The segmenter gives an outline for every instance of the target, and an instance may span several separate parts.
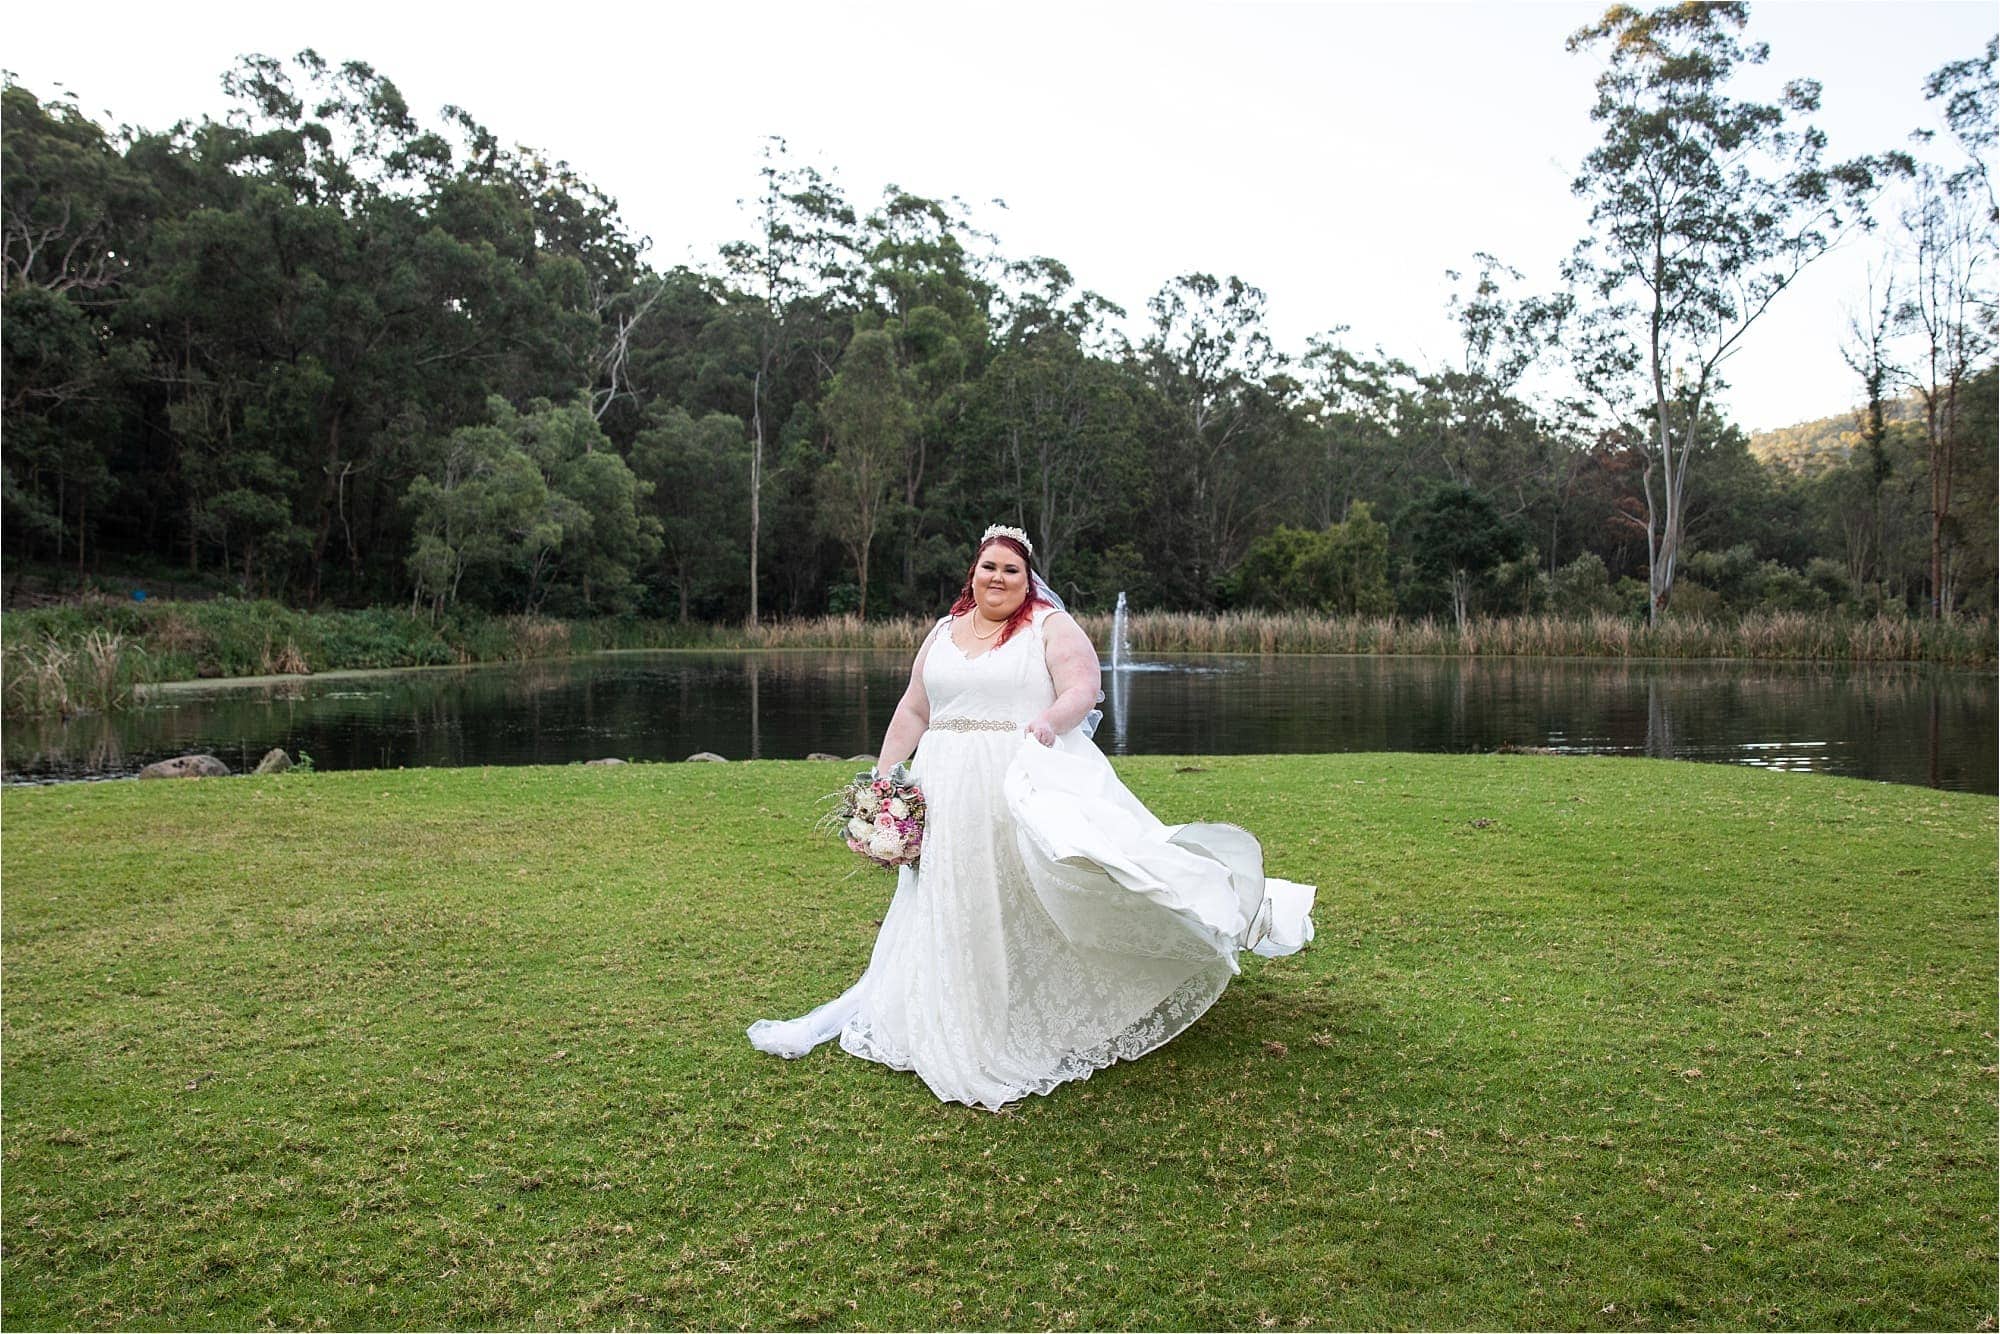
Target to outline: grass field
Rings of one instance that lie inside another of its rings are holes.
[[[7,1327],[363,1326],[1991,1328],[1995,1314],[1995,804],[1991,798],[1713,766],[1597,758],[1360,756],[1120,760],[1126,779],[1165,819],[1232,818],[1263,834],[1273,872],[1320,885],[1317,943],[1295,958],[1255,961],[1206,1018],[1164,1050],[998,1116],[936,1102],[918,1081],[825,1049],[795,1063],[755,1054],[742,1038],[751,1018],[797,1013],[844,987],[863,967],[890,883],[808,829],[840,768],[799,763],[381,772],[11,790],[3,796],[4,1322]]]

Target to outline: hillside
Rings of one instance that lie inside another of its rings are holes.
[[[1810,476],[1847,459],[1861,442],[1859,409],[1775,429],[1751,433],[1748,449],[1761,462]],[[1886,403],[1885,416],[1890,423],[1918,421],[1922,418],[1921,401],[1913,394]]]

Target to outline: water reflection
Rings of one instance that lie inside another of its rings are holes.
[[[1902,667],[1508,659],[1184,656],[1106,675],[1106,718],[1097,740],[1115,754],[1375,751],[1471,752],[1512,746],[1724,762],[1844,774],[1992,793],[1997,788],[1995,680],[1988,674]],[[627,653],[582,660],[325,678],[164,692],[140,709],[57,724],[12,723],[4,736],[5,778],[17,782],[130,774],[154,759],[201,750],[247,769],[272,745],[310,754],[321,769],[566,762],[609,756],[672,761],[706,749],[734,758],[795,758],[817,750],[846,755],[873,750],[907,679],[908,661],[897,653],[789,653]]]

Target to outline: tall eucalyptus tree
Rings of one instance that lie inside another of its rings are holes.
[[[1172,543],[1173,563],[1182,573],[1182,595],[1204,604],[1213,600],[1223,574],[1243,555],[1273,502],[1287,489],[1285,461],[1279,455],[1291,426],[1285,401],[1290,391],[1281,374],[1284,363],[1263,326],[1264,292],[1234,276],[1222,280],[1196,272],[1169,281],[1148,303],[1153,329],[1138,352],[1138,364],[1153,393],[1159,432],[1154,442],[1156,479],[1162,501],[1154,534]]]
[[[1810,78],[1788,81],[1774,103],[1730,97],[1726,86],[1740,67],[1765,63],[1769,47],[1738,40],[1750,13],[1747,4],[1721,0],[1642,10],[1619,4],[1568,39],[1571,51],[1601,51],[1604,63],[1591,116],[1604,130],[1572,188],[1591,204],[1591,233],[1576,246],[1568,271],[1598,301],[1593,318],[1623,349],[1623,363],[1637,370],[1641,400],[1652,417],[1641,448],[1651,616],[1656,619],[1669,603],[1685,533],[1688,476],[1699,449],[1704,409],[1723,386],[1722,367],[1750,329],[1800,273],[1850,230],[1866,223],[1866,209],[1887,173],[1908,166],[1900,155],[1824,163],[1825,135],[1799,121],[1819,106],[1820,86]]]
[[[749,300],[744,311],[753,325],[748,465],[748,625],[759,622],[759,562],[763,536],[763,503],[767,457],[782,423],[775,415],[776,390],[791,358],[802,349],[812,356],[821,377],[830,376],[839,354],[838,337],[830,332],[840,293],[851,294],[858,251],[855,214],[836,185],[810,166],[792,164],[784,139],[772,135],[764,146],[758,197],[754,200],[755,240],[725,245],[722,256],[732,276],[745,287]],[[809,327],[817,317],[821,328]]]

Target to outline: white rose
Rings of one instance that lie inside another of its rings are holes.
[[[889,803],[889,813],[898,820],[909,817],[909,808],[907,802],[901,798],[893,798]]]
[[[869,841],[869,854],[878,859],[886,860],[899,856],[903,850],[903,843],[900,835],[894,829],[876,829]]]
[[[871,787],[863,789],[858,795],[856,801],[857,808],[862,812],[872,814],[880,804],[879,794]]]
[[[871,837],[873,830],[871,823],[857,816],[848,822],[847,827],[849,834],[856,839],[865,841]]]

